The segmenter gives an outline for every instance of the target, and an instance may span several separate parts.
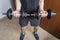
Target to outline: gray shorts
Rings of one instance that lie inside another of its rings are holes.
[[[20,17],[19,22],[20,26],[22,27],[27,26],[28,22],[30,22],[31,26],[40,26],[40,21],[41,17],[39,17],[39,19],[34,18],[32,19],[28,17]]]

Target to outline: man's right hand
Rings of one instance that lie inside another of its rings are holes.
[[[41,17],[46,17],[48,15],[47,11],[41,10],[40,13],[41,13]]]
[[[18,18],[20,17],[20,11],[16,11],[18,10],[12,12],[13,17],[14,16]]]

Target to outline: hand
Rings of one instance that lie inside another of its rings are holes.
[[[18,19],[20,16],[20,11],[16,11],[18,10],[12,12],[13,16],[17,17]]]
[[[41,10],[40,13],[41,13],[41,17],[46,17],[48,15],[47,11]]]

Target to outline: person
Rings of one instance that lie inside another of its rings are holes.
[[[44,0],[19,0],[15,0],[16,9],[17,10],[13,11],[13,16],[17,17],[18,19],[19,17],[19,21],[21,28],[21,33],[20,40],[24,40],[25,35],[25,31],[24,30],[25,26],[27,26],[29,20],[30,22],[32,27],[33,26],[34,27],[34,31],[33,34],[36,40],[39,40],[39,36],[37,32],[37,27],[40,26],[40,21],[41,17],[46,17],[48,15],[46,11],[44,11]],[[34,13],[34,12],[33,9],[36,11],[35,13],[38,13],[38,11],[41,13],[42,15],[38,17],[40,18],[38,19],[34,18],[32,17],[33,18],[26,16],[28,17],[23,17],[18,14],[21,14],[20,10],[21,11],[22,9],[24,13]],[[36,10],[35,9],[35,8],[39,9],[37,10],[39,11]],[[35,3],[33,2],[35,1]],[[31,2],[30,3],[30,1],[31,1]],[[37,7],[37,6],[38,6],[39,7]],[[44,14],[45,15],[43,15],[43,14]]]

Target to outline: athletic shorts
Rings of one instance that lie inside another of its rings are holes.
[[[20,26],[23,27],[27,26],[28,22],[30,22],[31,26],[37,26],[35,27],[40,26],[41,16],[39,16],[39,19],[35,18],[25,17],[20,16],[19,21]]]

